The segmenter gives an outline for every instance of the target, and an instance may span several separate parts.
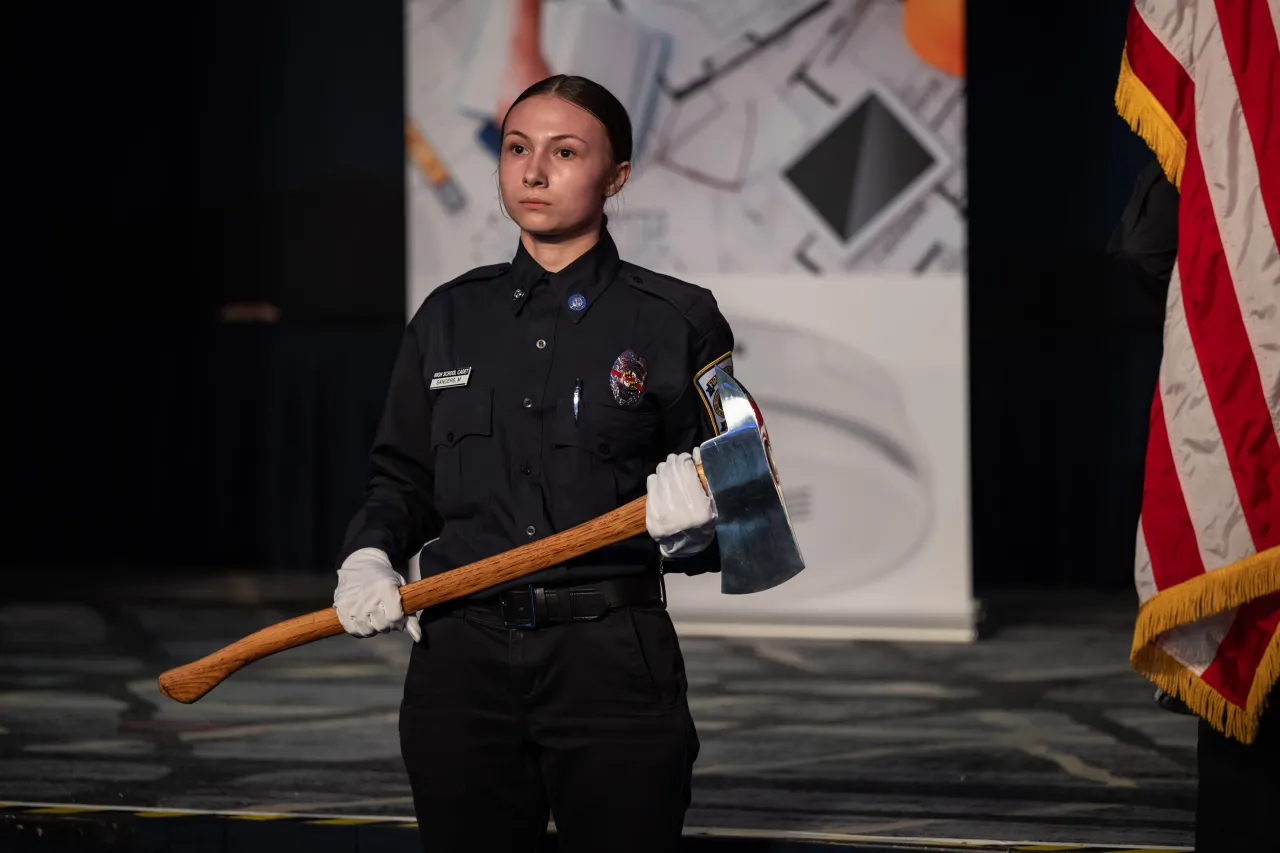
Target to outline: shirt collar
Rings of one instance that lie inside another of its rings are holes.
[[[563,269],[556,273],[549,273],[536,262],[520,242],[511,266],[513,311],[518,314],[528,299],[536,284],[544,278],[563,294],[574,322],[579,322],[595,301],[616,277],[621,267],[621,261],[616,246],[607,229],[602,228],[599,240],[593,246]],[[574,304],[582,304],[581,308],[574,308]]]

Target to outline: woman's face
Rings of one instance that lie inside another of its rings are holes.
[[[499,184],[503,205],[522,230],[536,236],[571,236],[593,226],[602,213],[605,199],[618,193],[630,172],[629,163],[614,164],[605,127],[591,113],[557,97],[543,95],[529,98],[516,105],[507,116],[499,167]]]

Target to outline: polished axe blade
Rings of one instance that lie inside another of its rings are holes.
[[[769,439],[760,410],[742,384],[719,366],[715,370],[716,396],[727,425],[723,433],[699,445],[701,467],[717,511],[716,532],[721,558],[721,589],[724,594],[744,594],[766,590],[781,584],[798,574],[805,567],[774,465]]]

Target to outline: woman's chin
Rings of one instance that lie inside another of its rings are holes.
[[[566,222],[542,212],[524,212],[519,216],[512,217],[524,233],[537,238],[547,240],[568,239],[582,234],[590,229],[591,222]]]
[[[511,217],[523,232],[538,235],[556,232],[558,224],[553,217],[547,215],[547,211],[533,210],[522,207],[515,209],[508,207],[508,211]]]
[[[563,229],[559,228],[556,223],[550,223],[539,217],[523,217],[525,218],[515,220],[523,232],[534,236],[543,237],[553,237],[559,235]]]

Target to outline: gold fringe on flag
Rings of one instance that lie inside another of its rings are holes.
[[[1134,132],[1142,138],[1153,151],[1170,181],[1180,189],[1180,180],[1185,161],[1186,139],[1171,117],[1134,71],[1129,63],[1126,44],[1122,57],[1120,73],[1115,96],[1115,104],[1118,112]]]
[[[1161,633],[1244,604],[1252,600],[1280,591],[1280,545],[1159,592],[1143,604],[1139,611],[1131,654],[1131,664],[1135,670],[1184,703],[1197,715],[1228,736],[1245,743],[1253,743],[1269,691],[1280,677],[1280,627],[1273,636],[1256,672],[1245,707],[1236,706],[1210,687],[1189,669],[1154,643]]]

